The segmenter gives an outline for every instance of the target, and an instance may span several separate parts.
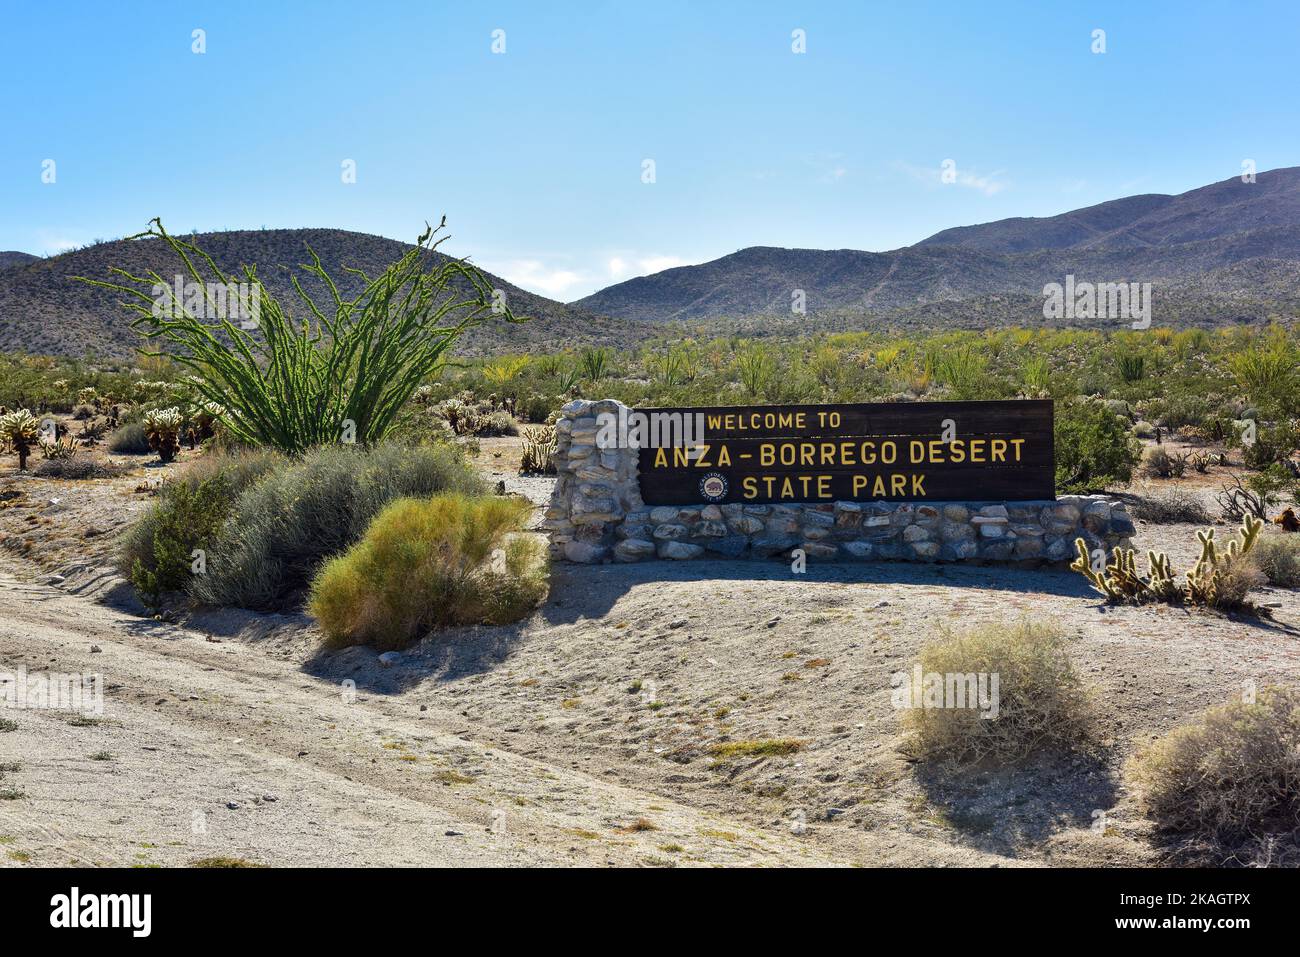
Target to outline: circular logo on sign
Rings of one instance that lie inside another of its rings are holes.
[[[725,477],[720,473],[712,472],[707,474],[700,480],[699,487],[701,496],[708,502],[719,502],[726,497],[728,489],[728,483]]]

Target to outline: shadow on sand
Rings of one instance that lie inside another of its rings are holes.
[[[915,779],[925,793],[929,804],[941,810],[945,822],[963,839],[983,851],[1016,858],[1022,849],[1034,847],[1064,828],[1105,826],[1101,814],[1118,802],[1119,778],[1098,754],[1068,754],[1009,768],[983,768],[921,762],[916,767]]]

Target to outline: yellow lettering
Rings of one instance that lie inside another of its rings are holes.
[[[923,474],[918,475],[912,474],[912,495],[915,497],[925,497],[926,493],[923,486],[925,475]]]
[[[752,476],[747,476],[741,481],[745,499],[753,499],[758,495],[756,479]]]
[[[991,460],[995,462],[1005,461],[1005,455],[1007,447],[1006,440],[996,438],[991,440]]]

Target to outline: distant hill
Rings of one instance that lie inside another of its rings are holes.
[[[131,356],[142,340],[129,325],[132,317],[115,294],[74,280],[75,276],[109,279],[112,266],[140,274],[152,268],[165,277],[179,273],[181,265],[164,243],[154,240],[132,241],[116,240],[44,259],[21,253],[2,253],[0,257],[0,351],[123,358]],[[229,273],[242,264],[256,264],[264,284],[296,317],[304,311],[288,279],[296,272],[305,289],[319,305],[327,302],[323,286],[297,268],[309,259],[306,246],[313,246],[345,296],[360,291],[361,281],[342,270],[345,265],[376,275],[410,248],[408,244],[378,236],[333,229],[273,229],[206,233],[191,237]],[[522,351],[585,343],[629,344],[642,339],[641,329],[624,320],[608,319],[525,291],[485,272],[492,287],[503,289],[514,313],[534,320],[517,326],[495,320],[465,335],[459,351],[464,354]]]
[[[680,267],[616,284],[572,304],[595,312],[642,322],[790,315],[792,290],[804,290],[809,314],[918,314],[934,306],[958,325],[974,310],[990,322],[995,318],[960,303],[1000,296],[1035,296],[1040,321],[1042,286],[1071,274],[1091,282],[1152,281],[1157,291],[1154,321],[1161,322],[1160,308],[1195,287],[1197,308],[1207,322],[1239,320],[1243,309],[1277,310],[1300,295],[1300,167],[1263,172],[1252,185],[1235,178],[1174,196],[1151,194],[1126,198],[1047,218],[1018,218],[945,230],[913,246],[886,252],[750,247],[701,265]],[[1269,273],[1270,290],[1280,297],[1261,301],[1252,263]]]
[[[0,272],[9,268],[19,266],[39,259],[39,257],[28,253],[17,251],[0,251]]]

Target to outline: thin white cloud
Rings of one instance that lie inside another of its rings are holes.
[[[632,255],[625,254],[610,257],[606,264],[609,276],[618,281],[659,272],[671,268],[691,264],[691,261],[675,255],[649,254]]]
[[[955,175],[949,183],[944,181],[944,168],[940,165],[932,167],[921,167],[901,162],[896,165],[913,178],[930,185],[949,186],[954,185],[979,191],[987,196],[992,196],[1007,188],[1010,183],[998,178],[1004,175],[1005,170],[997,170],[984,175],[973,169],[965,169],[958,162],[952,170]]]
[[[567,269],[549,269],[539,260],[516,260],[493,265],[484,265],[484,269],[503,278],[524,289],[554,298],[560,298],[568,291],[583,281],[584,277],[581,273]]]

